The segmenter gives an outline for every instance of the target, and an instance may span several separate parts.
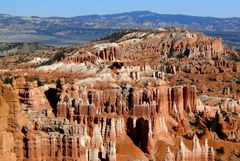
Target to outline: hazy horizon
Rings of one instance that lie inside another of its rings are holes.
[[[15,16],[18,17],[18,16],[21,17],[34,17],[47,18],[56,17],[65,18],[69,18],[81,16],[86,16],[97,15],[102,16],[109,15],[120,14],[124,13],[141,12],[149,12],[158,14],[163,15],[182,15],[186,16],[203,17],[220,18],[240,18],[240,16],[224,17],[209,16],[205,16],[193,15],[187,14],[177,13],[173,14],[169,13],[163,13],[155,12],[147,10],[131,10],[133,11],[119,12],[113,13],[97,14],[98,13],[94,14],[95,13],[91,14],[80,15],[72,16],[44,16],[28,15],[15,15],[7,13],[1,13],[0,11],[0,15],[7,15],[15,17]]]
[[[240,12],[239,8],[240,4],[240,1],[234,0],[230,1],[218,0],[214,0],[208,1],[206,0],[190,2],[187,0],[178,1],[180,0],[164,1],[152,0],[147,2],[142,0],[118,0],[114,1],[110,0],[102,0],[100,3],[98,0],[84,1],[74,1],[70,2],[66,0],[53,0],[49,1],[45,0],[38,1],[32,0],[25,0],[21,1],[17,0],[3,0],[0,4],[0,10],[1,14],[8,14],[14,16],[27,16],[50,17],[71,17],[89,15],[97,14],[100,15],[121,13],[125,12],[140,11],[148,11],[157,13],[162,14],[174,14],[172,15],[180,14],[193,16],[208,17],[228,18],[235,17],[240,17]]]

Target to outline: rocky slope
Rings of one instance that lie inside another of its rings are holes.
[[[0,139],[0,154],[11,156],[11,160],[87,160],[92,161],[103,160],[116,161],[135,160],[176,161],[191,160],[195,161],[204,160],[239,160],[240,146],[239,140],[240,122],[239,114],[240,110],[239,97],[240,66],[239,62],[240,56],[238,52],[223,46],[221,39],[208,37],[203,34],[181,29],[173,29],[169,30],[129,30],[118,33],[98,41],[85,44],[77,48],[56,49],[44,56],[50,60],[43,62],[34,63],[27,55],[20,55],[27,61],[15,63],[15,66],[2,66],[1,73],[5,84],[1,83],[0,89],[1,109],[0,118],[7,123],[2,125],[1,130],[4,136],[9,139],[9,144]],[[8,56],[5,61],[13,60],[17,56]]]
[[[0,43],[0,56],[14,55],[19,54],[39,52],[45,50],[49,50],[54,48],[52,47],[43,45],[34,43]]]

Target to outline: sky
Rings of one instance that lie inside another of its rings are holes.
[[[225,17],[240,17],[240,0],[0,0],[0,14],[8,14],[16,16],[33,16],[48,17],[52,16],[71,17],[84,15],[97,14],[108,14],[125,12],[134,11],[150,11],[162,14],[182,14],[198,16]]]

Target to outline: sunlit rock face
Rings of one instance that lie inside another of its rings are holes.
[[[0,130],[0,152],[1,160],[5,161],[10,160],[17,160],[16,156],[13,151],[14,145],[14,138],[12,133],[7,131],[8,126],[8,122],[9,112],[10,108],[9,107],[1,95],[0,100],[0,119],[1,123]]]
[[[226,71],[235,74],[239,71],[239,62],[228,60],[235,55],[223,47],[221,39],[208,37],[203,34],[181,29],[172,29],[170,30],[143,30],[123,31],[118,37],[105,39],[83,45],[76,50],[69,50],[62,59],[55,62],[50,65],[38,66],[34,69],[24,69],[19,77],[14,77],[10,84],[0,83],[0,119],[3,123],[0,127],[0,154],[4,160],[39,160],[44,161],[67,160],[96,161],[100,160],[115,161],[135,160],[198,161],[202,160],[206,161],[215,159],[220,156],[219,149],[227,145],[232,145],[237,158],[238,152],[235,143],[239,142],[239,99],[218,99],[214,97],[206,96],[199,97],[199,90],[198,86],[202,80],[198,81],[195,85],[191,82],[186,81],[189,73],[203,76],[213,74],[221,74]],[[46,82],[42,86],[38,80],[30,78],[37,75]],[[227,88],[223,90],[223,95],[231,95],[231,89]],[[210,97],[214,105],[203,103]],[[225,148],[226,152],[222,157],[231,156],[229,150]],[[207,83],[204,88],[213,85]],[[172,81],[179,78],[179,81]]]
[[[59,80],[58,84],[54,90],[46,88],[45,94],[49,90],[54,91],[53,95],[40,95],[40,88],[32,85],[23,78],[19,78],[13,81],[15,90],[10,91],[19,95],[17,102],[23,108],[21,112],[28,121],[22,125],[21,134],[23,141],[22,148],[16,148],[15,153],[19,155],[15,159],[28,158],[28,159],[39,158],[45,160],[65,159],[70,158],[85,160],[99,160],[95,158],[100,158],[110,160],[116,160],[117,156],[117,148],[116,146],[118,139],[124,136],[128,136],[137,147],[143,152],[147,154],[152,154],[156,141],[162,138],[170,138],[173,136],[169,130],[171,127],[167,118],[172,118],[176,124],[181,124],[181,120],[184,119],[185,102],[196,111],[198,102],[194,87],[181,86],[175,87],[170,87],[163,85],[146,89],[127,87],[122,87],[100,90],[93,87],[88,89],[78,82],[70,83],[66,83],[64,79]],[[49,101],[48,106],[36,106],[35,101],[39,102],[40,100]],[[8,136],[12,138],[11,148],[20,146],[14,144],[14,139],[12,135]],[[184,96],[184,90],[191,91]],[[50,111],[49,104],[55,105]],[[21,84],[26,86],[18,86]]]
[[[214,160],[215,152],[214,154],[213,148],[208,146],[208,142],[206,139],[204,145],[201,146],[199,142],[199,140],[195,134],[192,141],[192,149],[190,150],[185,146],[183,141],[181,138],[179,148],[176,158],[176,160],[182,161],[183,160],[204,160],[202,161]],[[171,154],[169,150],[168,152],[170,154]]]

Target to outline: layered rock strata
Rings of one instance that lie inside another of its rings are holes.
[[[208,37],[200,33],[179,29],[169,30],[135,30],[121,33],[119,37],[111,38],[86,44],[75,50],[60,52],[60,57],[54,57],[49,59],[56,61],[50,65],[37,67],[36,69],[29,69],[13,71],[20,74],[19,79],[15,76],[11,82],[5,80],[5,84],[0,83],[0,118],[3,123],[0,127],[0,153],[2,160],[35,160],[39,161],[68,160],[94,161],[103,160],[113,161],[120,160],[159,160],[178,161],[191,160],[195,161],[204,160],[213,160],[220,156],[218,148],[225,143],[232,145],[237,145],[239,141],[239,102],[236,96],[229,98],[226,106],[222,101],[211,97],[209,102],[215,105],[205,103],[208,96],[198,97],[201,90],[197,86],[203,82],[204,76],[214,74],[218,76],[216,80],[233,75],[234,79],[231,84],[238,83],[239,62],[237,62],[238,56],[236,52],[223,47],[221,39]],[[223,95],[230,97],[233,88],[227,87],[223,89]],[[28,79],[37,75],[46,83],[40,86],[34,79]],[[234,146],[234,158],[238,157],[238,148]],[[211,84],[205,84],[204,88],[209,86],[208,92],[215,91],[211,88]],[[227,153],[232,154],[231,150],[226,149]],[[194,77],[200,78],[196,82]],[[210,81],[215,81],[212,77]]]

